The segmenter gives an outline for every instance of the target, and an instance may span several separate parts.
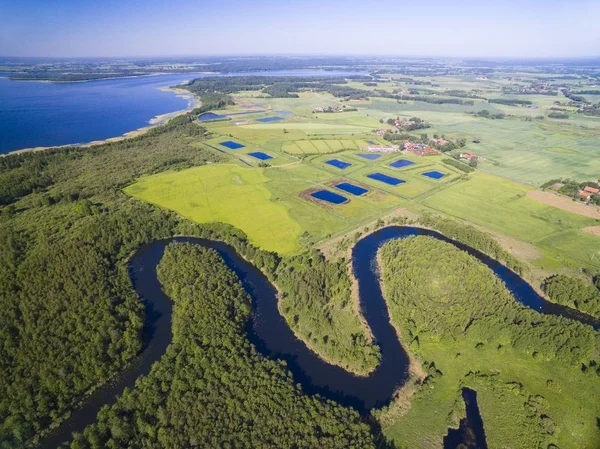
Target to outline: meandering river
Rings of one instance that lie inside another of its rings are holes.
[[[42,443],[41,448],[53,449],[70,438],[71,432],[80,431],[96,420],[96,415],[102,406],[113,403],[117,395],[126,387],[132,387],[138,377],[148,374],[153,363],[159,360],[166,350],[172,338],[171,323],[172,301],[162,292],[156,273],[156,268],[168,244],[173,241],[188,242],[216,250],[223,258],[228,267],[237,274],[253,301],[253,313],[248,328],[248,337],[261,353],[268,357],[286,360],[295,380],[300,383],[307,394],[317,394],[355,408],[362,413],[388,404],[394,393],[408,378],[409,360],[389,320],[388,310],[381,291],[376,261],[377,250],[385,241],[416,235],[426,235],[451,243],[468,252],[485,264],[504,282],[517,301],[541,313],[560,315],[594,326],[599,325],[592,318],[567,308],[550,303],[538,294],[525,280],[497,261],[463,244],[452,241],[434,231],[405,226],[391,226],[379,230],[358,241],[352,252],[353,271],[358,281],[361,310],[381,351],[382,357],[380,365],[369,377],[357,377],[339,367],[324,362],[295,336],[277,309],[277,292],[263,273],[243,258],[230,246],[222,242],[190,237],[180,237],[154,242],[139,249],[130,260],[130,274],[135,290],[146,306],[145,346],[139,360],[113,383],[100,389],[86,400],[85,404],[52,435]]]

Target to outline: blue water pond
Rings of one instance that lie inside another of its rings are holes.
[[[396,168],[400,168],[408,166],[416,164],[415,163],[415,162],[408,160],[404,159],[400,159],[388,164],[392,167]]]
[[[223,141],[225,142],[220,142],[220,146],[221,145],[227,148],[234,150],[242,148],[246,147],[245,146],[239,143],[232,141]]]
[[[352,165],[351,163],[345,162],[338,159],[331,159],[324,162],[335,167],[342,169],[344,169]]]
[[[198,116],[199,120],[205,122],[205,121],[209,121],[222,120],[227,118],[227,116],[213,113],[211,112],[207,112],[200,115]]]
[[[343,196],[327,190],[320,190],[312,193],[311,192],[311,196],[317,199],[334,204],[341,204],[346,202],[348,199]]]
[[[353,195],[358,196],[362,195],[368,192],[369,190],[353,184],[344,182],[345,183],[340,183],[335,185],[335,187],[339,189],[349,193]]]
[[[445,175],[445,173],[437,171],[430,171],[428,172],[422,173],[422,175],[433,179],[440,179],[444,177]]]
[[[275,110],[276,113],[282,115],[290,115],[288,116],[294,115],[294,113],[289,111],[281,110]]]
[[[263,152],[250,152],[252,153],[248,153],[248,155],[261,160],[265,160],[272,159],[272,156],[269,155]]]
[[[367,153],[365,154],[359,154],[359,156],[365,159],[371,160],[375,160],[381,157],[381,154]]]
[[[404,180],[390,176],[377,172],[378,173],[374,173],[367,175],[367,177],[387,184],[394,186],[407,182]]]
[[[283,118],[282,117],[274,116],[272,117],[268,117],[257,119],[256,121],[264,123],[273,122],[283,120]]]

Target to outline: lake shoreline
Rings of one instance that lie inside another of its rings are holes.
[[[149,125],[129,131],[121,135],[101,140],[96,140],[88,142],[68,144],[56,146],[31,147],[12,151],[0,155],[4,157],[29,152],[33,152],[72,147],[79,147],[86,148],[103,144],[117,142],[130,138],[137,137],[147,132],[151,129],[166,123],[171,119],[182,114],[189,112],[201,105],[200,99],[194,94],[186,90],[174,87],[163,87],[158,90],[172,92],[177,96],[188,100],[188,106],[184,109],[182,109],[168,113],[158,115],[152,118],[148,121]]]

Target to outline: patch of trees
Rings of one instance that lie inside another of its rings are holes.
[[[594,89],[590,90],[581,90],[574,92],[575,94],[580,95],[600,95],[600,90],[597,90]]]
[[[228,268],[215,251],[188,244],[176,243],[168,246],[156,271],[167,295],[174,301],[173,320],[173,339],[164,357],[153,366],[150,374],[139,381],[134,389],[126,390],[113,406],[102,409],[97,424],[88,427],[83,434],[77,435],[71,445],[72,449],[96,449],[126,447],[181,447],[326,448],[366,448],[375,447],[369,426],[362,421],[358,413],[329,401],[304,395],[283,362],[266,359],[250,344],[246,336],[247,325],[251,312],[251,301],[237,277]]]
[[[470,114],[480,117],[490,119],[503,119],[507,116],[503,113],[490,113],[490,111],[486,109]]]
[[[380,251],[383,279],[392,319],[401,329],[405,340],[416,352],[424,339],[442,343],[447,340],[476,342],[483,347],[490,345],[494,348],[507,345],[527,355],[560,362],[570,366],[593,361],[597,356],[598,347],[595,332],[592,328],[565,318],[551,315],[543,315],[518,303],[502,283],[489,268],[465,252],[449,244],[430,237],[421,236],[387,242]]]
[[[567,98],[569,98],[572,102],[579,103],[585,103],[587,102],[585,98],[583,96],[574,94],[569,90],[565,88],[561,89],[562,94]]]
[[[475,168],[471,166],[461,162],[455,159],[449,158],[446,158],[442,159],[443,164],[444,163],[460,170],[466,173],[470,173],[476,170],[475,169]]]
[[[568,119],[569,117],[568,113],[560,112],[552,111],[554,112],[550,112],[548,115],[549,118],[558,119]]]
[[[416,101],[439,105],[444,104],[452,104],[470,106],[474,106],[474,101],[470,100],[463,100],[459,98],[439,98],[434,96],[404,95],[397,95],[393,98],[399,99],[397,100]]]
[[[525,270],[524,265],[517,259],[505,250],[502,247],[495,239],[488,234],[475,228],[475,227],[457,222],[457,221],[426,213],[418,219],[418,223],[426,227],[434,229],[438,231],[447,237],[467,245],[502,262],[512,270],[519,274],[523,274]]]
[[[418,117],[412,117],[408,120],[401,120],[398,116],[396,119],[390,118],[385,122],[391,126],[395,126],[396,122],[401,123],[397,127],[402,131],[408,132],[420,129],[426,129],[432,126],[427,122]]]
[[[454,89],[450,89],[443,92],[442,94],[446,96],[456,97],[463,98],[471,98],[478,99],[483,98],[474,92],[470,92],[463,90]]]
[[[310,90],[329,93],[336,97],[341,97],[349,99],[356,99],[363,98],[369,95],[368,91],[347,86],[347,79],[338,77],[279,77],[257,76],[234,76],[232,77],[217,77],[199,78],[179,87],[189,90],[201,97],[208,93],[226,95],[242,91],[254,91],[259,90],[273,97],[280,98],[298,98],[298,92]]]
[[[366,373],[373,371],[379,363],[380,355],[378,347],[370,342],[367,334],[354,312],[351,290],[351,283],[348,270],[348,262],[344,259],[334,262],[328,262],[318,251],[314,250],[308,253],[282,260],[277,271],[276,283],[281,292],[281,310],[291,328],[328,360],[353,372]]]
[[[533,105],[532,101],[528,100],[512,99],[498,98],[496,99],[490,99],[489,98],[488,103],[493,104],[499,104],[511,106],[518,106]]]
[[[543,290],[553,302],[570,307],[595,317],[600,318],[600,291],[598,287],[590,282],[579,278],[575,278],[563,275],[555,275],[546,279],[541,286]]]

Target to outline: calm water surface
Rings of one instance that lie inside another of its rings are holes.
[[[203,74],[189,74],[163,75],[72,83],[58,83],[9,80],[4,73],[0,73],[0,154],[25,148],[83,143],[115,137],[146,126],[155,116],[188,108],[189,100],[178,96],[172,92],[162,91],[158,88],[172,86],[196,78],[210,76]],[[357,75],[357,73],[310,70],[251,72],[219,76],[265,75],[272,76],[334,76]]]

